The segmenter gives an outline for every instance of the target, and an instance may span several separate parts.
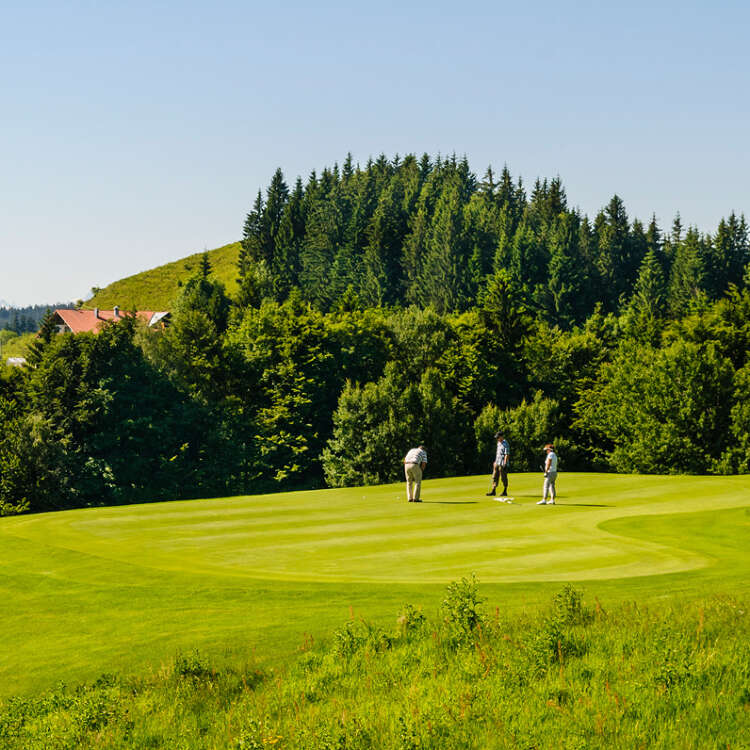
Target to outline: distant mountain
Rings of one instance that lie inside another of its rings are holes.
[[[88,310],[97,307],[104,309],[111,309],[116,305],[125,310],[169,310],[172,305],[181,285],[198,270],[203,252],[199,252],[184,258],[114,282],[103,288],[96,290],[94,295],[84,303],[83,307]],[[207,252],[211,268],[211,278],[223,282],[230,296],[237,292],[237,262],[241,243],[235,242]]]

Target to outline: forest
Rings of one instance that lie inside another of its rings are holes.
[[[481,473],[492,465],[494,432],[502,427],[511,443],[511,471],[537,471],[543,443],[555,441],[562,471],[586,470],[653,473],[744,473],[750,471],[750,247],[745,216],[731,213],[709,234],[676,218],[668,228],[629,218],[623,200],[616,195],[592,218],[571,207],[560,178],[537,180],[529,189],[505,167],[498,176],[489,167],[480,181],[465,159],[409,155],[354,165],[351,158],[289,185],[279,169],[245,215],[237,272],[240,293],[232,296],[212,276],[208,254],[174,301],[170,327],[152,331],[126,319],[97,334],[55,335],[48,316],[29,350],[26,368],[3,368],[0,380],[0,514],[89,506],[398,481],[404,452],[420,441],[429,449],[428,477]]]

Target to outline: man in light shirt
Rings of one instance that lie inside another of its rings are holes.
[[[425,445],[421,445],[408,451],[403,460],[405,472],[407,496],[408,502],[421,502],[420,496],[421,486],[422,474],[427,464],[427,457]]]
[[[550,504],[555,505],[556,492],[555,483],[557,473],[558,458],[555,452],[553,444],[548,444],[544,446],[547,453],[544,468],[543,499],[536,504],[543,505]],[[547,499],[549,495],[549,502]]]

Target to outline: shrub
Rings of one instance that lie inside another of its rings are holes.
[[[457,582],[452,582],[447,588],[441,607],[444,622],[446,626],[450,642],[455,646],[465,646],[474,643],[480,626],[487,620],[481,609],[481,604],[486,600],[478,595],[478,582],[474,574],[469,578],[463,578]]]

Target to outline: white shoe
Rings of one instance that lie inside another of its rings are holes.
[[[546,505],[547,503],[547,501],[546,500],[542,500],[535,503],[538,505]]]
[[[548,500],[548,504],[555,505],[555,500],[553,499],[549,501]]]

